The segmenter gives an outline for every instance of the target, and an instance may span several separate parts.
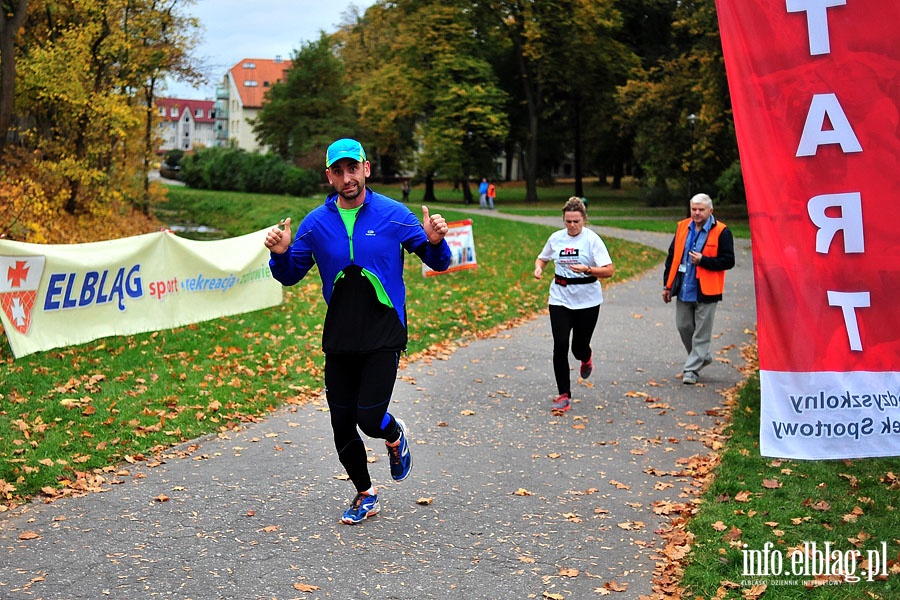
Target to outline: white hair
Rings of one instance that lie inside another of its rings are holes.
[[[698,193],[691,198],[690,202],[691,206],[694,203],[700,203],[704,204],[707,208],[712,209],[713,207],[713,202],[710,196],[704,193]]]

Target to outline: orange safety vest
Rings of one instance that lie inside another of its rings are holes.
[[[671,289],[679,266],[682,262],[685,244],[688,234],[688,229],[693,220],[689,218],[679,221],[675,236],[673,257],[666,283],[667,289]],[[705,296],[713,296],[722,295],[724,291],[725,271],[714,271],[703,268],[698,263],[695,267],[701,293]],[[727,227],[724,223],[717,220],[715,224],[710,230],[705,244],[701,252],[702,256],[716,257],[718,253],[720,233]]]

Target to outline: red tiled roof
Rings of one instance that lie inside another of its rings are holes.
[[[165,108],[165,114],[159,117],[165,121],[177,121],[182,117],[184,110],[189,110],[195,122],[200,123],[214,123],[215,119],[209,116],[214,108],[214,101],[210,100],[198,100],[160,97],[155,99],[156,108]],[[202,109],[202,117],[196,117],[196,109]],[[177,108],[177,114],[172,116],[171,107]]]
[[[290,61],[280,60],[247,58],[241,61],[231,68],[230,72],[241,98],[242,103],[245,108],[260,108],[263,103],[264,95],[274,83],[283,81],[285,77],[285,72],[291,65]]]

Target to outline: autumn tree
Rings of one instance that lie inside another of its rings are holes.
[[[506,146],[507,153],[520,153],[526,182],[526,201],[537,202],[537,184],[542,179],[548,179],[551,171],[564,155],[574,151],[579,175],[582,162],[583,133],[587,130],[588,118],[599,120],[610,112],[612,92],[617,77],[624,78],[627,51],[610,35],[619,25],[619,16],[612,0],[548,0],[541,2],[526,0],[481,0],[467,3],[477,27],[477,35],[491,51],[491,59],[496,71],[503,74],[504,89],[513,99],[510,112],[510,138]]]
[[[671,183],[675,184],[679,203],[688,193],[689,182],[693,182],[695,192],[701,186],[712,193],[711,185],[737,158],[737,149],[714,0],[695,0],[678,3],[674,8],[669,48],[654,63],[647,63],[633,71],[632,78],[619,91],[620,125],[633,131],[635,156],[648,180],[652,199],[656,204],[674,201]],[[697,117],[693,124],[688,117],[692,114]]]
[[[616,37],[623,24],[622,16],[612,1],[574,0],[565,15],[544,28],[546,33],[558,39],[543,50],[544,60],[556,68],[546,68],[544,76],[545,110],[541,117],[540,150],[556,149],[539,157],[539,176],[549,179],[550,170],[557,165],[561,156],[573,156],[574,195],[585,196],[583,181],[586,169],[605,176],[608,164],[616,160],[617,136],[612,125],[617,107],[615,100],[617,86],[626,81],[632,67],[639,63],[638,57]]]
[[[1,0],[0,5],[0,151],[6,144],[13,113],[16,73],[16,41],[21,27],[24,22],[26,15],[28,0]]]
[[[353,135],[356,129],[356,115],[348,101],[348,93],[345,86],[343,64],[336,56],[332,39],[323,33],[318,40],[304,44],[294,55],[284,81],[276,83],[266,92],[266,100],[251,126],[259,143],[270,147],[285,160],[300,160],[300,164],[320,170],[322,166],[321,156],[329,143],[338,138]],[[301,159],[307,156],[314,157],[314,165]]]
[[[25,187],[41,191],[39,196],[67,217],[97,219],[123,213],[135,204],[145,213],[149,212],[150,191],[147,176],[153,129],[151,120],[152,88],[148,96],[147,82],[159,81],[165,74],[183,68],[188,73],[186,53],[190,45],[191,18],[179,21],[175,9],[193,0],[31,0],[16,42],[16,84],[11,121],[16,123],[14,147],[6,146],[0,169],[15,164],[15,169],[2,172],[12,189]],[[29,220],[16,211],[20,236],[45,235],[59,225],[51,218],[44,224],[35,212]],[[0,227],[7,231],[10,223],[0,223]]]
[[[149,214],[151,195],[149,174],[157,145],[155,100],[158,96],[162,83],[167,76],[175,80],[197,84],[204,81],[189,52],[195,45],[200,26],[195,18],[186,15],[185,10],[195,0],[144,0],[128,3],[123,18],[125,37],[133,42],[123,47],[122,74],[123,90],[128,98],[141,109],[143,126],[141,151],[142,166],[142,192],[135,202],[144,214]]]
[[[562,12],[556,0],[540,3],[524,0],[485,0],[472,2],[472,9],[480,26],[480,34],[488,44],[495,44],[505,49],[508,53],[506,65],[512,68],[516,75],[514,79],[506,79],[515,86],[510,95],[523,107],[521,127],[513,126],[512,131],[518,133],[523,137],[515,144],[515,149],[524,155],[523,167],[526,184],[526,202],[538,201],[537,190],[540,138],[540,125],[546,98],[545,92],[546,70],[550,65],[544,59],[547,40],[542,29],[543,25],[549,23],[549,16],[558,17]]]
[[[495,157],[500,153],[507,130],[505,104],[507,100],[488,61],[484,58],[473,32],[472,14],[451,3],[408,1],[377,4],[366,11],[364,22],[343,30],[342,56],[347,64],[348,81],[355,82],[351,99],[360,116],[360,122],[380,154],[394,157],[393,169],[412,169],[426,182],[425,201],[434,198],[433,182],[436,176],[466,182],[477,173],[493,173]]]
[[[617,33],[617,39],[628,47],[640,64],[631,64],[627,79],[633,77],[635,73],[642,73],[656,65],[661,58],[671,53],[673,15],[679,0],[617,0],[616,5],[622,16],[622,26]],[[613,118],[607,122],[609,134],[607,145],[610,141],[614,147],[607,164],[612,172],[612,188],[620,189],[627,163],[634,173],[634,156],[635,124],[619,117],[629,108],[618,105],[621,98],[617,91],[616,104]]]
[[[334,37],[340,58],[345,66],[345,84],[350,92],[349,100],[357,114],[357,135],[365,141],[377,173],[383,176],[389,176],[401,171],[414,169],[413,154],[416,148],[415,133],[421,99],[408,66],[414,60],[408,53],[414,50],[400,40],[400,31],[409,3],[400,6],[379,2],[367,9],[363,15],[355,14],[344,22]]]

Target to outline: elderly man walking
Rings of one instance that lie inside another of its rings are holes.
[[[669,303],[676,296],[676,326],[688,355],[683,367],[682,384],[692,385],[697,383],[700,370],[713,362],[710,347],[713,325],[718,302],[723,298],[725,271],[733,268],[735,261],[733,235],[726,225],[713,216],[713,201],[707,194],[700,193],[691,198],[690,205],[691,216],[679,222],[665,262],[664,277],[663,301]]]

